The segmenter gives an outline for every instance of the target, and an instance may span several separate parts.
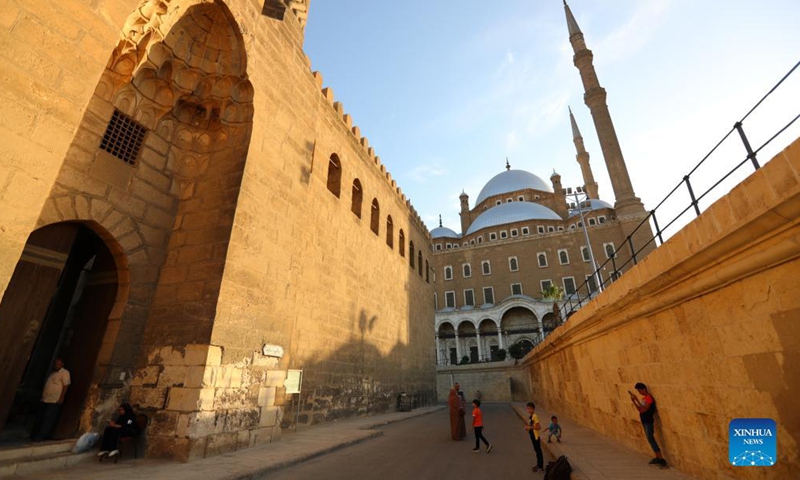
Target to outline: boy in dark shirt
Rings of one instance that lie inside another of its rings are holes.
[[[638,410],[647,440],[656,455],[649,463],[663,468],[667,468],[667,463],[662,456],[660,449],[654,437],[654,417],[657,412],[657,408],[655,400],[647,390],[647,386],[640,382],[635,384],[635,388],[639,394],[644,398],[640,401],[634,393],[629,391],[633,405]]]

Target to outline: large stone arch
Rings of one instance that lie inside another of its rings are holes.
[[[219,0],[146,0],[129,17],[81,121],[37,225],[70,220],[87,221],[114,239],[126,261],[129,298],[121,314],[117,342],[110,346],[113,366],[96,383],[95,405],[84,413],[97,424],[109,418],[116,402],[125,398],[151,414],[149,451],[188,460],[197,431],[187,406],[197,405],[198,399],[178,403],[179,392],[168,390],[188,385],[186,377],[168,370],[181,361],[184,369],[190,352],[197,368],[206,364],[224,267],[252,131],[254,90],[248,78],[246,46],[239,27],[225,3]],[[125,163],[99,147],[111,119],[121,114],[147,130],[136,161]],[[187,408],[181,435],[176,426],[178,410]],[[204,376],[195,377],[199,388]]]
[[[113,368],[119,333],[123,328],[123,318],[130,294],[130,274],[128,256],[118,240],[99,220],[84,218],[67,212],[56,222],[41,222],[29,237],[7,290],[0,300],[0,323],[4,339],[15,342],[14,346],[2,346],[5,368],[0,379],[0,429],[5,427],[18,428],[7,415],[13,399],[15,419],[25,418],[26,412],[36,407],[43,377],[56,358],[62,358],[72,373],[72,381],[56,424],[50,434],[57,438],[71,438],[79,431],[93,430],[93,407],[98,401],[98,384]],[[30,321],[25,334],[20,330],[19,320]]]

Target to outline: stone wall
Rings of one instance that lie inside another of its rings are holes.
[[[437,398],[440,402],[447,401],[450,389],[454,383],[459,383],[461,390],[465,393],[468,402],[477,396],[479,390],[482,402],[525,402],[530,401],[530,391],[528,370],[512,360],[500,362],[494,362],[482,364],[441,367],[437,368]]]
[[[648,384],[658,403],[657,437],[669,462],[679,469],[702,478],[792,478],[799,470],[800,418],[795,402],[800,392],[800,295],[800,258],[800,140],[796,141],[704,212],[554,332],[523,361],[529,370],[534,400],[643,453],[651,454],[628,394],[636,381]],[[768,470],[732,467],[728,461],[728,423],[737,417],[772,418],[778,423],[778,463]]]
[[[83,418],[84,429],[106,422],[118,401],[127,398],[149,414],[148,455],[188,460],[278,439],[286,401],[283,385],[287,369],[304,368],[301,422],[311,423],[392,409],[397,393],[435,390],[430,238],[426,227],[350,117],[301,50],[308,2],[229,0],[132,0],[66,1],[53,3],[5,1],[0,18],[7,70],[0,83],[9,111],[0,124],[4,148],[0,158],[0,285],[1,295],[32,229],[66,220],[85,223],[105,240],[117,259],[120,294],[109,322]],[[130,116],[148,130],[135,169],[97,150],[114,110]],[[340,195],[328,189],[329,158],[341,159]],[[357,178],[364,196],[360,216],[353,214],[350,193]],[[281,346],[284,355],[263,356],[264,344]],[[371,220],[373,198],[379,210],[375,234]]]

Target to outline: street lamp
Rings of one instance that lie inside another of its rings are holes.
[[[582,202],[590,201],[590,200],[584,186],[579,186],[574,189],[569,186],[566,190],[566,195],[571,197],[575,200],[574,204],[579,212],[581,223],[590,257],[590,261],[594,270],[593,276],[595,280],[597,288],[599,292],[603,292],[602,282],[598,272],[598,266],[595,259],[590,241],[586,224],[583,214]]]

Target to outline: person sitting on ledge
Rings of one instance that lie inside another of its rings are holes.
[[[119,437],[132,436],[136,433],[137,427],[136,417],[131,406],[127,403],[123,403],[118,409],[119,415],[115,421],[109,421],[108,425],[105,429],[103,434],[100,452],[98,454],[99,457],[106,456],[112,457],[120,454],[117,448]]]

